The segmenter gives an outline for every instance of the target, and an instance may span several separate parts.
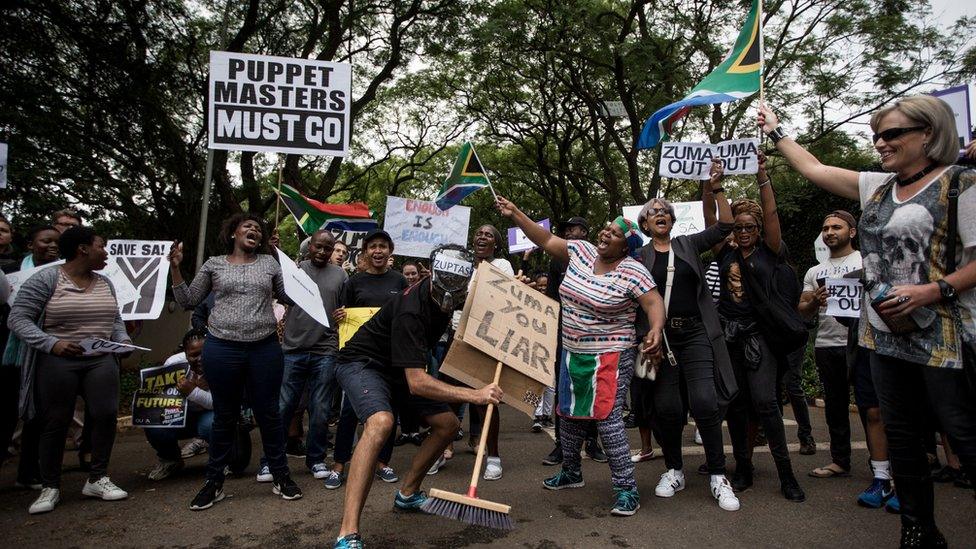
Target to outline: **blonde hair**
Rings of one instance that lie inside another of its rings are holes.
[[[939,98],[927,95],[918,95],[904,98],[891,105],[881,108],[873,113],[870,120],[870,126],[876,134],[881,121],[889,113],[897,111],[920,125],[924,125],[931,129],[932,136],[925,149],[925,156],[940,165],[953,165],[959,157],[959,141],[955,124],[955,116],[950,106]]]

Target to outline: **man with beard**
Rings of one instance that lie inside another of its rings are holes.
[[[811,319],[819,314],[815,351],[816,366],[824,388],[825,416],[830,437],[831,463],[810,472],[810,476],[817,478],[849,477],[851,466],[851,430],[849,420],[849,399],[848,374],[850,361],[850,378],[853,382],[856,402],[864,424],[874,478],[872,484],[857,497],[860,505],[873,508],[887,507],[896,512],[898,508],[898,501],[892,488],[890,465],[887,454],[887,441],[880,415],[879,402],[874,391],[866,350],[857,346],[856,325],[846,327],[832,317],[826,315],[826,305],[829,294],[826,279],[839,278],[862,267],[862,256],[852,245],[857,232],[855,218],[847,211],[837,210],[825,216],[822,228],[822,238],[830,252],[830,257],[824,262],[809,269],[804,278],[804,286],[798,309],[802,316]]]

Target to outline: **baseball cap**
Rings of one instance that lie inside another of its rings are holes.
[[[574,216],[566,221],[559,223],[558,227],[559,233],[564,233],[568,227],[573,226],[578,226],[582,227],[585,231],[589,232],[590,228],[586,219],[582,217],[578,216]]]
[[[378,228],[376,228],[369,231],[365,236],[362,242],[362,249],[365,250],[368,244],[368,242],[376,238],[383,238],[389,243],[391,250],[394,248],[394,244],[389,234],[385,231]]]

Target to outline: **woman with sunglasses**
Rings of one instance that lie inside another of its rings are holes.
[[[762,105],[757,122],[789,163],[802,175],[826,191],[861,203],[863,211],[858,228],[865,280],[874,283],[875,297],[861,307],[860,345],[869,349],[872,376],[880,401],[896,488],[901,501],[902,547],[945,546],[946,541],[935,525],[933,485],[922,440],[927,406],[932,406],[969,476],[976,476],[976,392],[966,373],[973,374],[973,312],[976,307],[976,262],[972,261],[976,247],[976,172],[952,165],[958,159],[959,149],[953,112],[947,104],[932,96],[906,97],[873,113],[869,124],[884,173],[862,172],[825,165],[784,133],[774,112]],[[956,228],[950,226],[950,186],[957,185]]]
[[[699,256],[724,240],[733,225],[731,209],[721,184],[724,169],[719,161],[712,166],[708,192],[702,192],[708,201],[707,207],[713,207],[714,201],[718,202],[719,222],[696,234],[670,237],[676,218],[674,208],[667,200],[656,198],[648,201],[636,219],[643,232],[651,238],[651,242],[640,250],[642,263],[652,274],[662,297],[666,300],[665,351],[677,358],[674,366],[667,359],[660,362],[652,389],[653,399],[662,436],[660,440],[667,468],[654,491],[658,497],[670,498],[685,487],[681,449],[681,437],[686,418],[685,405],[686,401],[702,438],[712,494],[723,510],[736,511],[741,506],[726,476],[721,424],[728,397],[736,392],[735,380],[719,320],[704,278],[704,269]],[[638,316],[637,335],[645,334],[649,328],[645,318]],[[682,395],[682,386],[686,387],[687,395]]]

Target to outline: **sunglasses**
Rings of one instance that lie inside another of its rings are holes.
[[[749,233],[755,231],[759,226],[755,224],[748,224],[746,225],[737,225],[733,226],[733,231],[739,233]]]
[[[648,210],[648,211],[649,216],[669,214],[670,213],[668,209],[664,208],[653,207]]]
[[[881,138],[886,142],[890,142],[910,132],[922,130],[927,128],[927,126],[914,126],[912,127],[890,128],[879,133],[873,134],[873,143],[877,143]]]

